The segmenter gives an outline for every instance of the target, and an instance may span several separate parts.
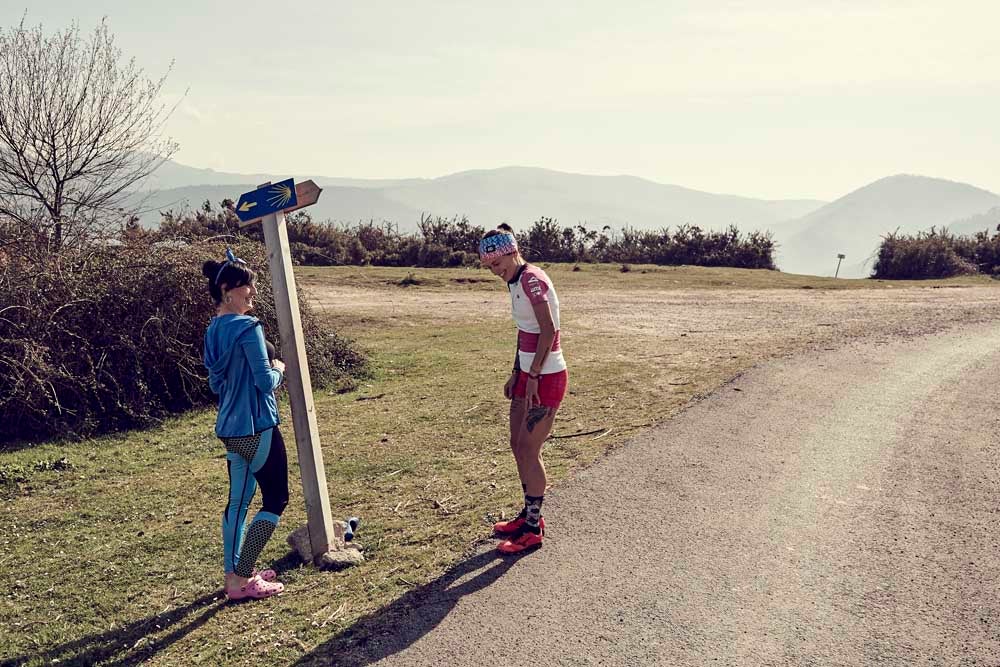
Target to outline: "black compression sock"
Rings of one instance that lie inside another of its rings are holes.
[[[526,512],[525,523],[526,527],[533,529],[539,530],[539,523],[541,516],[541,507],[545,496],[535,496],[525,495],[525,502]],[[531,532],[536,532],[535,530]]]

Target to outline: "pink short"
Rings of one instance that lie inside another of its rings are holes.
[[[538,393],[541,404],[546,407],[555,408],[559,407],[566,393],[568,385],[568,371],[564,369],[560,372],[540,375],[538,386]],[[514,396],[521,398],[526,397],[526,389],[528,374],[520,370],[514,390]]]

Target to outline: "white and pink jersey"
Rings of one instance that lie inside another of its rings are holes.
[[[542,374],[559,373],[567,368],[560,346],[560,319],[558,298],[552,282],[542,269],[532,265],[525,265],[513,282],[509,282],[508,286],[511,296],[513,318],[518,329],[518,351],[520,368],[526,371],[530,369],[536,352],[541,330],[533,310],[535,304],[548,302],[555,329],[555,337],[550,351],[541,369]]]

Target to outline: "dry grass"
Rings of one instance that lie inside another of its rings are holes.
[[[619,290],[692,288],[699,289],[739,289],[762,290],[807,288],[818,289],[892,289],[933,286],[971,286],[992,284],[992,280],[985,276],[967,276],[935,281],[902,281],[859,279],[840,279],[784,273],[776,271],[682,266],[631,265],[630,271],[623,273],[619,264],[546,264],[541,265],[559,285],[571,284],[574,289],[596,289],[610,282]],[[488,272],[480,269],[421,269],[386,267],[299,267],[296,272],[302,285],[322,285],[326,287],[351,287],[367,289],[385,289],[397,286],[409,273],[423,280],[422,287],[433,288],[458,287],[491,291],[502,289]]]

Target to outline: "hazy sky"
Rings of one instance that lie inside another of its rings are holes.
[[[913,173],[964,181],[1000,193],[1000,4],[995,0],[857,0],[655,1],[443,2],[191,0],[31,0],[27,21],[54,30],[77,20],[88,30],[106,15],[120,47],[154,75],[175,64],[167,82],[172,101],[188,90],[167,129],[181,145],[178,162],[217,170],[361,177],[433,177],[467,169],[522,165],[593,174],[628,174],[702,190],[771,198],[834,198],[885,175]],[[27,0],[0,0],[0,24],[19,22]]]

